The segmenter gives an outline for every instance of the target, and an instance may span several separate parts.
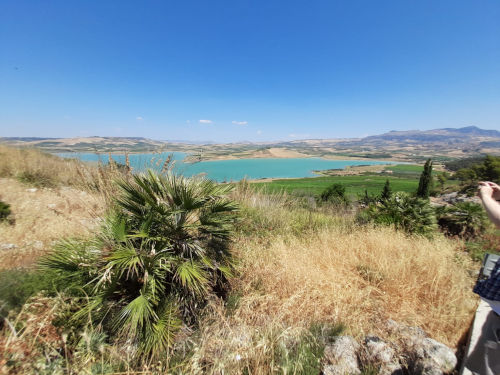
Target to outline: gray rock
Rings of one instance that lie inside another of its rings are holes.
[[[403,338],[423,339],[427,337],[426,333],[419,327],[414,327],[401,324],[391,319],[387,319],[386,326],[389,332]]]
[[[403,370],[399,362],[399,360],[394,349],[386,342],[376,336],[367,336],[365,339],[365,361],[378,368],[379,369],[378,373],[381,375],[402,374]]]
[[[445,345],[437,341],[430,338],[425,338],[422,342],[422,350],[423,354],[416,360],[414,368],[415,374],[422,375],[431,375],[449,373],[457,366],[457,359],[453,351]]]
[[[17,248],[17,245],[12,243],[2,243],[1,245],[0,243],[0,248],[4,250],[8,250]]]
[[[451,192],[453,193],[444,194],[439,197],[441,200],[449,204],[454,204],[460,202],[470,202],[480,204],[481,200],[477,197],[473,196],[474,197],[469,197],[466,195],[462,194],[458,194],[458,192]]]
[[[35,192],[39,190],[36,188],[30,188],[25,190],[28,192],[34,193]]]
[[[324,363],[323,370],[323,375],[347,375],[345,374],[353,375],[361,373],[359,366],[357,353],[359,349],[359,345],[353,337],[349,336],[341,336],[336,339],[334,343],[325,347],[323,362]]]
[[[428,337],[424,331],[418,327],[412,327],[400,324],[392,320],[388,320],[386,325],[390,333],[397,337],[398,349],[403,357],[407,359],[407,364],[411,373],[418,375],[440,375],[452,372],[457,363],[457,359],[453,351],[443,344]]]
[[[381,363],[388,363],[393,361],[395,352],[389,345],[389,344],[384,341],[380,338],[376,336],[367,336],[365,339],[365,346],[367,353],[369,359]]]
[[[416,363],[412,373],[416,375],[441,375],[445,374],[441,370],[434,366],[431,362],[422,361]]]

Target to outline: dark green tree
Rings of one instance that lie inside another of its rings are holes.
[[[500,158],[491,156],[492,155],[487,155],[484,160],[483,164],[478,168],[480,177],[485,180],[490,181],[498,182],[500,179]]]
[[[364,194],[360,196],[359,197],[358,202],[360,205],[365,207],[371,204],[375,203],[379,201],[379,197],[374,195],[370,195],[367,190],[368,189],[365,189]]]
[[[463,183],[467,183],[471,184],[475,183],[476,180],[477,182],[478,177],[476,173],[473,169],[469,168],[462,168],[457,171],[454,176],[457,179],[463,182]]]
[[[454,177],[466,184],[473,185],[477,184],[477,180],[491,181],[499,183],[500,181],[500,157],[488,155],[481,160],[472,159],[476,162],[474,164],[468,163],[466,158],[463,162],[464,167],[457,170]]]
[[[419,184],[416,194],[417,197],[426,199],[429,198],[430,192],[432,188],[432,159],[429,158],[424,165],[424,169],[420,177]]]
[[[392,194],[392,190],[391,188],[389,179],[387,179],[384,186],[381,194],[380,199],[382,202],[386,201],[390,198]]]
[[[340,204],[346,204],[349,202],[345,194],[345,186],[339,183],[334,183],[323,191],[320,196],[320,201],[325,202],[330,202]]]

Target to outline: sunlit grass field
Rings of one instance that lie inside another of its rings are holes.
[[[359,176],[344,176],[291,179],[285,179],[262,183],[254,183],[259,188],[264,188],[270,192],[275,192],[284,191],[291,194],[302,195],[318,195],[329,186],[335,183],[341,183],[346,186],[346,193],[351,196],[355,197],[364,193],[366,188],[369,194],[379,194],[388,178],[394,191],[402,191],[407,192],[416,191],[418,184],[418,179],[412,178],[398,178],[383,176],[361,175]]]
[[[367,173],[362,175],[344,176],[332,176],[305,178],[289,179],[278,179],[268,182],[256,182],[252,185],[259,190],[262,189],[271,193],[278,192],[284,192],[294,195],[302,195],[311,196],[318,195],[329,186],[335,183],[340,183],[345,185],[347,195],[354,199],[360,195],[364,194],[366,189],[368,194],[375,195],[380,194],[387,179],[389,179],[393,191],[415,192],[418,186],[419,177],[423,167],[418,165],[403,165],[388,166],[385,170],[393,172],[390,174],[379,174]],[[454,185],[458,182],[451,180],[446,182],[446,186]]]

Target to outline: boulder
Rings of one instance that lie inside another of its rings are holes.
[[[416,360],[414,364],[414,373],[418,375],[437,375],[451,373],[457,365],[457,359],[453,351],[445,345],[437,341],[430,338],[426,338],[422,340],[421,347],[421,352]]]
[[[358,356],[359,345],[353,337],[349,336],[341,336],[336,339],[334,343],[326,346],[325,348],[323,362],[323,375],[344,375],[348,374],[351,375],[360,374],[361,372],[359,367]]]
[[[395,351],[390,345],[390,344],[384,341],[380,338],[376,336],[367,336],[364,341],[364,360],[372,366],[378,368],[378,373],[381,375],[391,375],[402,374],[403,370]]]
[[[421,328],[408,326],[396,322],[388,319],[387,324],[388,331],[397,338],[398,343],[398,347],[401,357],[405,358],[409,370],[411,374],[422,375],[439,375],[451,373],[457,365],[457,359],[452,349],[441,343],[428,337],[426,333]]]

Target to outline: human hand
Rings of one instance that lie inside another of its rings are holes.
[[[485,182],[479,182],[478,191],[479,189],[479,195],[482,200],[485,197],[490,197],[496,200],[500,200],[500,186],[495,183],[487,181]]]

